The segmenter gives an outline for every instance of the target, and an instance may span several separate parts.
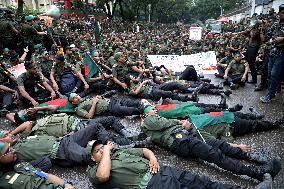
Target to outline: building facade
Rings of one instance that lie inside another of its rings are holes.
[[[54,4],[58,6],[63,6],[59,8],[65,9],[64,8],[66,4],[71,2],[71,0],[24,0],[25,5],[27,5],[32,8],[38,10],[40,11],[38,12],[47,12],[49,9],[51,7],[49,6]],[[15,6],[17,7],[18,0],[0,0],[0,8],[2,7]],[[88,0],[88,2],[89,4],[94,6],[96,4],[96,0]],[[80,0],[83,1],[85,2],[85,0]]]
[[[284,2],[284,0],[247,0],[247,2],[243,4],[239,5],[236,5],[237,8],[236,9],[226,13],[223,16],[227,17],[228,19],[238,23],[242,18],[251,17],[254,13],[261,14],[267,14],[272,7],[277,13],[279,10],[279,5],[283,4]]]

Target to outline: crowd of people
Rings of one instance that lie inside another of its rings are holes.
[[[152,23],[141,22],[131,23],[116,19],[99,21],[94,18],[67,18],[53,19],[52,24],[48,26],[40,17],[31,15],[15,17],[12,13],[7,14],[0,20],[0,95],[1,117],[8,119],[15,127],[12,131],[0,130],[0,188],[42,188],[71,189],[75,187],[70,182],[48,173],[52,166],[73,167],[80,165],[88,166],[86,173],[95,188],[215,188],[242,188],[238,186],[214,182],[206,177],[172,167],[160,165],[154,154],[148,147],[154,144],[167,149],[181,157],[197,158],[215,165],[236,175],[246,175],[260,181],[255,189],[265,189],[270,187],[273,179],[281,169],[281,164],[278,158],[270,158],[256,151],[252,151],[249,145],[231,143],[234,137],[256,132],[280,128],[284,123],[284,117],[274,121],[263,120],[264,116],[251,107],[250,113],[243,113],[241,103],[229,108],[225,100],[235,90],[247,83],[256,85],[255,91],[267,89],[267,94],[259,99],[266,104],[276,98],[276,93],[281,91],[281,83],[283,79],[284,57],[284,3],[276,14],[272,9],[267,15],[256,15],[237,24],[231,22],[224,24],[222,34],[214,34],[205,29],[202,40],[194,41],[189,39],[189,25]],[[187,55],[215,50],[217,61],[217,78],[221,78],[220,85],[212,84],[210,80],[199,75],[193,66],[189,66],[181,73],[176,73],[163,65],[158,67],[151,64],[147,55]],[[141,121],[141,128],[135,131],[122,124],[120,120],[127,116],[136,116],[137,121]],[[198,94],[218,95],[222,98],[219,104],[199,103]],[[15,66],[23,65],[26,70],[18,75]],[[242,161],[254,162],[248,166]],[[258,83],[258,74],[262,77]]]

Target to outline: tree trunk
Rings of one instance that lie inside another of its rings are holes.
[[[39,5],[38,0],[33,0],[35,1],[36,8],[39,12]]]
[[[125,16],[123,10],[122,1],[120,0],[119,0],[118,4],[119,2],[120,12],[121,16],[123,20],[125,20]]]
[[[18,0],[18,7],[17,12],[18,14],[22,14],[23,12],[23,10],[24,0]]]

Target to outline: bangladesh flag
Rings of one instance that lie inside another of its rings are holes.
[[[95,75],[99,70],[98,66],[97,65],[92,58],[89,53],[85,53],[84,64],[85,76],[87,80],[88,81],[89,81],[91,77]]]
[[[224,111],[222,112],[213,112],[197,115],[189,115],[189,117],[190,121],[194,124],[196,128],[201,129],[205,129],[203,128],[209,127],[220,124],[221,123],[225,123],[228,125],[234,122],[235,120],[234,114],[232,112]]]
[[[188,117],[189,114],[195,114],[197,115],[202,113],[200,109],[192,103],[183,103],[179,104],[176,104],[156,105],[156,108],[159,115],[166,118],[184,118]]]
[[[54,100],[53,100],[40,104],[40,107],[42,107],[50,105],[59,105],[60,107],[57,111],[57,112],[62,113],[75,113],[75,110],[72,104],[73,103],[71,103],[66,99],[56,99]]]

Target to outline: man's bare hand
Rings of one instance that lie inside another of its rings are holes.
[[[250,145],[242,144],[238,144],[237,147],[239,148],[244,152],[252,151],[251,150],[251,146]]]
[[[156,158],[157,157],[152,157],[154,158],[151,158],[149,162],[150,172],[153,174],[155,174],[159,172],[160,168],[159,164]]]

